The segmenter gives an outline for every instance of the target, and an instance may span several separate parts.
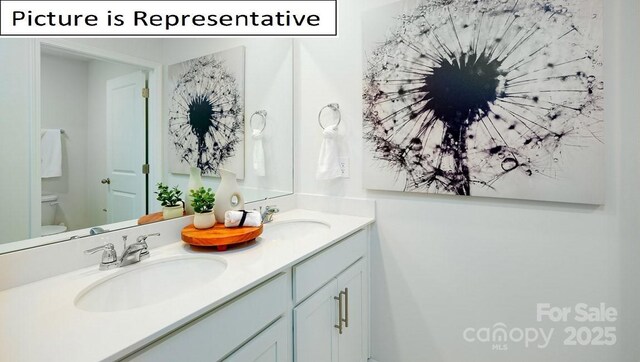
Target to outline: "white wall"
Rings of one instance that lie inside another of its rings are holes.
[[[187,60],[242,45],[246,47],[245,80],[245,178],[239,182],[246,201],[251,201],[291,193],[293,189],[292,169],[293,163],[291,155],[293,147],[292,134],[293,120],[292,57],[292,43],[290,39],[244,38],[246,39],[163,39],[163,64],[167,66]],[[268,118],[263,140],[266,162],[266,177],[257,177],[252,167],[253,142],[249,120],[250,116],[256,111],[263,109],[268,111]],[[165,182],[186,189],[189,175],[181,175],[165,172]],[[167,138],[168,107],[166,95],[172,90],[165,89],[164,124],[163,137]],[[219,178],[203,177],[205,186],[217,189]],[[165,171],[168,170],[168,155],[165,148]],[[168,84],[165,71],[165,80],[164,84]]]
[[[64,223],[70,230],[88,227],[88,219],[85,209],[85,199],[87,192],[87,184],[85,177],[87,170],[87,155],[88,79],[88,62],[84,60],[43,54],[41,61],[41,106],[42,112],[41,129],[59,128],[66,131],[62,136],[62,177],[42,178],[42,193],[58,195],[58,207],[54,224]]]
[[[30,58],[32,46],[30,40],[18,39],[1,39],[0,48],[0,130],[0,188],[3,192],[3,202],[6,206],[0,208],[0,243],[15,241],[29,237],[30,207],[30,192],[29,188],[30,166],[30,121],[32,105],[30,99],[33,86],[32,82],[33,70],[28,62],[23,60]]]
[[[483,198],[470,198],[368,191],[362,187],[362,125],[361,96],[362,92],[361,11],[390,3],[386,0],[352,0],[340,2],[340,36],[336,39],[300,39],[295,48],[296,112],[296,192],[374,198],[377,206],[377,232],[372,245],[371,305],[372,357],[381,362],[416,361],[638,361],[640,332],[639,319],[640,293],[637,278],[640,273],[638,225],[640,196],[636,189],[640,183],[638,102],[637,89],[640,80],[636,64],[640,54],[637,38],[640,9],[636,0],[606,1],[605,13],[607,162],[606,205],[601,207]],[[545,302],[560,306],[571,306],[582,301],[594,305],[603,302],[618,309],[617,344],[612,347],[564,347],[564,324],[536,323],[536,304]],[[313,176],[322,135],[316,121],[317,111],[329,102],[339,102],[343,113],[342,131],[351,156],[351,178],[327,183],[316,181]],[[525,348],[512,343],[507,351],[492,351],[490,345],[471,344],[464,341],[462,333],[466,327],[490,327],[500,321],[510,328],[543,327],[556,329],[551,345],[547,349]]]

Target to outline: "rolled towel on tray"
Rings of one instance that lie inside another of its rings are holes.
[[[260,212],[254,210],[250,211],[240,210],[225,211],[225,227],[240,227],[244,226],[253,227],[257,227],[261,225],[262,221]]]

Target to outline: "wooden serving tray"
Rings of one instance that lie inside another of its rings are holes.
[[[166,220],[163,217],[163,212],[161,211],[159,212],[158,212],[146,215],[143,216],[138,219],[138,225],[142,225]],[[184,210],[183,212],[183,216],[185,216]]]
[[[201,230],[195,228],[193,224],[189,225],[182,229],[181,236],[183,241],[194,246],[216,247],[218,251],[225,251],[229,245],[243,243],[254,239],[262,234],[263,226],[255,227],[246,227],[226,228],[222,223],[217,223],[213,228]]]
[[[162,212],[156,212],[156,213],[145,215],[139,218],[138,221],[138,225],[142,225],[156,222],[164,220]]]

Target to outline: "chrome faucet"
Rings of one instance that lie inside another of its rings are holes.
[[[276,206],[272,205],[269,205],[264,208],[264,210],[260,207],[262,223],[267,223],[271,222],[274,214],[279,212],[279,210]]]
[[[92,254],[97,252],[103,250],[102,259],[99,268],[101,270],[107,270],[119,267],[122,267],[139,262],[149,257],[150,255],[146,241],[147,238],[153,236],[160,236],[160,233],[154,233],[152,234],[142,235],[137,238],[136,242],[127,246],[127,236],[125,235],[122,237],[124,245],[122,256],[118,258],[113,244],[109,243],[102,246],[90,249],[83,252],[86,254]]]

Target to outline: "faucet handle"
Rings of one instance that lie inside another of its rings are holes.
[[[139,243],[143,244],[143,249],[140,253],[140,260],[145,259],[149,257],[148,244],[147,246],[146,239],[149,237],[153,237],[162,235],[159,233],[151,233],[153,234],[148,234],[139,236],[136,240],[137,243]]]
[[[149,237],[159,236],[162,234],[158,233],[151,233],[153,234],[148,234],[139,236],[137,237],[136,242],[146,242],[146,239]]]
[[[267,205],[265,208],[264,214],[265,214],[268,216],[269,220],[270,221],[273,215],[274,214],[279,212],[280,211],[278,207],[274,205]]]
[[[117,267],[118,263],[117,254],[114,245],[110,243],[105,244],[105,245],[90,249],[84,251],[85,254],[93,254],[99,251],[103,251],[102,257],[100,265],[100,270],[105,270]]]
[[[264,211],[262,206],[260,207],[260,211],[261,213],[266,212],[264,213],[268,212],[275,213],[279,212],[279,210],[276,205],[268,205],[264,207]]]
[[[105,244],[105,245],[89,249],[84,251],[84,254],[93,254],[99,251],[103,251],[101,250],[107,251],[111,249],[115,250],[114,245],[111,243],[110,243]]]

